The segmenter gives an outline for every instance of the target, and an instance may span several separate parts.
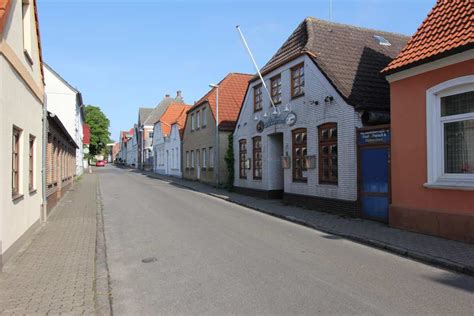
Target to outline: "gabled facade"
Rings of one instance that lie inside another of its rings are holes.
[[[358,161],[356,137],[357,129],[372,124],[389,123],[389,85],[379,73],[401,49],[407,40],[406,36],[307,18],[297,28],[261,71],[269,93],[265,90],[259,77],[254,77],[249,85],[234,133],[234,154],[235,186],[238,191],[273,198],[283,197],[285,202],[311,208],[355,215],[359,211],[358,193]],[[381,38],[391,45],[384,46],[380,43]]]
[[[0,154],[0,185],[2,189],[0,195],[0,266],[21,246],[22,242],[40,223],[41,215],[46,213],[42,205],[43,200],[42,169],[43,126],[42,121],[44,113],[44,88],[41,53],[35,0],[26,1],[0,0],[0,146],[3,150]]]
[[[153,132],[154,172],[167,175],[181,177],[181,151],[182,147],[180,130],[182,130],[183,125],[189,106],[181,103],[171,103],[160,119],[155,125]]]
[[[170,104],[175,103],[184,103],[181,91],[178,90],[175,98],[171,97],[167,94],[158,104],[155,108],[140,108],[139,113],[137,135],[137,157],[138,163],[137,167],[141,169],[151,169],[153,165],[153,156],[151,144],[152,144],[154,124],[159,120]]]
[[[84,170],[83,161],[84,157],[83,148],[83,125],[85,120],[84,113],[84,107],[81,93],[64,79],[49,66],[44,63],[45,92],[47,97],[47,106],[48,110],[58,116],[70,135],[74,136],[74,140],[78,147],[76,151],[76,162],[75,175],[78,176],[82,174]]]
[[[474,3],[468,0],[458,0],[446,1],[439,0],[407,45],[383,72],[390,83],[391,93],[392,136],[392,200],[389,223],[393,227],[474,243],[474,44],[473,29]]]
[[[136,125],[133,129],[133,131],[130,136],[129,140],[127,142],[127,151],[126,162],[127,166],[137,168],[138,162],[138,129]]]
[[[229,73],[218,85],[219,88],[214,87],[204,96],[188,111],[184,130],[183,141],[183,152],[182,156],[183,170],[183,177],[192,180],[198,180],[213,185],[222,185],[227,183],[228,171],[226,166],[225,157],[228,147],[228,140],[229,134],[232,134],[248,83],[252,76],[247,74],[233,73]],[[216,127],[216,108],[218,94],[219,96],[219,119]]]

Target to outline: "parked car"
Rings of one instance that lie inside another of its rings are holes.
[[[96,162],[96,167],[104,167],[106,163],[105,162],[104,160],[99,160],[97,161]]]

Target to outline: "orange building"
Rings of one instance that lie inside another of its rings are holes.
[[[383,72],[390,83],[391,93],[391,166],[392,202],[389,215],[389,224],[395,227],[467,242],[474,243],[474,49],[473,0],[438,0],[435,6],[404,49],[389,65]]]

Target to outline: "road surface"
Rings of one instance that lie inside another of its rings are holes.
[[[145,176],[138,172],[109,166],[98,170],[104,211],[105,229],[112,293],[113,310],[116,315],[195,314],[318,314],[472,314],[474,310],[474,278],[446,271],[266,215],[247,208]],[[141,260],[154,258],[146,264]]]

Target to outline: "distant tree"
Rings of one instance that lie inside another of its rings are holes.
[[[109,130],[110,122],[109,120],[101,110],[98,106],[87,105],[85,108],[85,122],[89,125],[91,136],[90,134],[89,158],[99,154],[107,154],[107,150],[106,146],[110,141],[110,134]]]

